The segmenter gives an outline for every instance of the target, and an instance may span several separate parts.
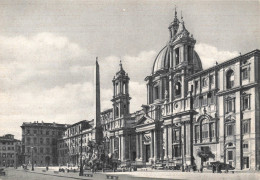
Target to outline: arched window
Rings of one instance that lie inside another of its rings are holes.
[[[229,70],[226,75],[226,85],[227,89],[229,89],[233,87],[234,85],[234,71],[233,70]]]
[[[175,96],[177,96],[181,95],[181,83],[179,82],[178,81],[175,85]]]
[[[115,116],[118,117],[119,115],[119,109],[117,105],[115,108]]]
[[[124,82],[123,84],[123,94],[127,93],[126,92],[126,86]]]
[[[180,62],[179,53],[179,48],[175,49],[175,58],[176,64],[177,66]]]
[[[118,90],[118,83],[116,83],[115,88],[115,95],[117,95],[119,91]]]

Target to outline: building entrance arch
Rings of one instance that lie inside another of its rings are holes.
[[[47,156],[45,158],[45,164],[48,165],[50,164],[50,158],[51,157]]]

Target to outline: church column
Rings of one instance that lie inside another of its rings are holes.
[[[124,161],[125,159],[126,152],[125,149],[125,137],[123,134],[121,137],[121,161]]]
[[[159,139],[160,146],[159,144],[160,151],[159,149],[160,152],[159,155],[160,153],[160,160],[163,160],[164,156],[163,149],[163,130],[160,130],[159,133],[159,137],[160,141]]]
[[[168,155],[169,159],[172,159],[172,128],[170,125],[168,128],[168,133],[169,131],[168,136],[168,149],[169,147],[168,151]]]
[[[157,136],[156,138],[157,134],[157,130],[154,130],[154,134],[153,132],[154,136],[154,159],[156,162],[157,158]]]
[[[191,147],[190,140],[190,123],[187,123],[186,126],[186,156],[190,157],[191,156],[190,151],[190,145]]]
[[[154,130],[152,130],[151,133],[151,158],[155,157],[154,156]]]
[[[165,151],[164,158],[167,159],[168,157],[168,127],[167,125],[164,129],[164,133],[165,133],[163,142],[165,142],[164,147],[165,145]]]
[[[120,158],[117,158],[121,160],[121,136],[119,136],[119,140],[118,145],[119,143],[118,152],[119,153],[118,156]]]
[[[150,104],[150,100],[149,99],[150,95],[150,91],[149,84],[147,84],[147,104]]]
[[[111,140],[112,144],[111,145],[113,146],[111,147],[112,149],[112,153],[114,153],[114,138],[113,136]]]
[[[150,148],[150,157],[148,158],[152,159],[153,157],[153,138],[152,129],[150,132],[151,137],[150,135],[151,139]]]
[[[140,133],[140,159],[143,159],[143,135],[144,134]]]
[[[139,134],[136,134],[136,159],[139,159],[140,155],[139,148]]]
[[[109,146],[109,152],[112,153],[112,138],[110,136],[109,141],[110,148]]]
[[[128,157],[127,157],[131,162],[132,158],[132,140],[131,142],[132,135],[130,134],[129,133],[128,140],[126,140],[126,144],[128,141]]]
[[[181,138],[180,136],[181,140],[181,156],[183,159],[183,164],[184,162],[183,166],[185,163],[184,153],[185,155],[184,151],[185,147],[185,142],[184,137],[185,139],[184,135],[185,137],[184,133],[184,129],[185,131],[184,126],[186,125],[182,124],[181,127]]]
[[[169,100],[171,103],[172,99],[172,94],[173,96],[172,89],[172,81],[170,77],[169,82]],[[171,107],[171,109],[172,109],[172,108]]]

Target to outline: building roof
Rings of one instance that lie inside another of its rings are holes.
[[[214,71],[215,69],[223,67],[227,65],[236,61],[238,61],[242,58],[253,56],[255,54],[256,54],[260,55],[260,50],[258,49],[256,49],[243,55],[238,56],[234,58],[228,60],[222,63],[218,64],[217,64],[214,66],[204,70],[198,72],[192,75],[187,77],[186,79],[189,80],[201,75],[207,73],[211,71]]]
[[[43,122],[34,121],[33,123],[31,122],[23,122],[22,126],[20,127],[50,127],[65,128],[69,126],[66,124],[59,124],[54,122],[52,123],[45,123],[42,121]]]
[[[3,142],[11,142],[9,141],[17,142],[21,140],[15,139],[14,140],[14,135],[10,134],[6,134],[2,136],[0,136],[0,141]]]

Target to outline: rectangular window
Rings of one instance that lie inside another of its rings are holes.
[[[211,75],[209,77],[209,84],[214,84],[214,77],[215,76]]]
[[[208,101],[207,96],[208,95],[204,95],[202,101],[202,105],[205,106],[207,105],[207,99]]]
[[[250,108],[250,99],[249,95],[245,95],[247,96],[243,96],[242,99],[242,110],[245,110]]]
[[[235,99],[233,98],[234,99],[230,99],[226,100],[226,110],[227,114],[229,112],[235,112]]]
[[[243,145],[243,149],[248,149],[248,143],[244,143]]]
[[[248,79],[248,70],[249,69],[246,68],[242,69],[242,80]]]
[[[232,124],[228,124],[226,127],[227,132],[227,136],[231,136],[234,135],[234,125]]]
[[[228,151],[228,160],[233,160],[233,151]]]
[[[195,81],[195,93],[198,93],[199,91],[198,81]]]
[[[49,135],[49,131],[46,131],[46,135]]]
[[[174,129],[173,132],[173,142],[179,142],[180,139],[178,138],[180,138],[179,133],[180,135],[180,131],[178,129]]]
[[[208,128],[208,124],[202,124],[202,139],[208,138],[208,133],[209,135]]]
[[[211,123],[210,126],[210,134],[211,138],[214,138],[215,136],[215,123]]]
[[[243,134],[247,134],[250,133],[250,122],[248,119],[246,122],[245,120],[242,124],[242,132]]]
[[[159,99],[159,87],[157,85],[154,89],[154,97],[155,101],[157,99]]]
[[[194,105],[195,109],[197,107],[199,107],[199,97],[195,97],[194,100]]]
[[[202,87],[206,87],[208,85],[207,80],[207,78],[205,77],[203,78],[202,79]]]

